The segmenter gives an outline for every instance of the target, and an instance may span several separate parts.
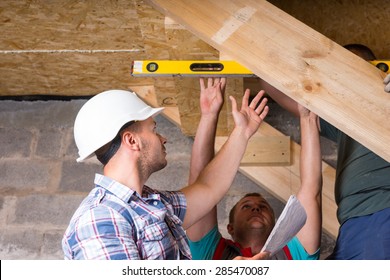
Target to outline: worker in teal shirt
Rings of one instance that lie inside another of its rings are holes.
[[[245,196],[234,206],[231,212],[227,229],[233,240],[224,239],[218,229],[217,213],[216,206],[199,221],[186,230],[189,239],[191,252],[194,259],[265,259],[269,258],[276,259],[302,259],[306,260],[319,259],[322,222],[321,217],[321,195],[322,183],[320,142],[318,128],[317,116],[303,107],[300,107],[300,119],[302,138],[301,169],[301,186],[297,196],[305,210],[307,215],[306,223],[296,236],[280,251],[270,255],[265,252],[259,254],[275,224],[274,212],[269,204],[260,194],[252,193]],[[203,79],[200,80],[201,91],[200,98],[201,117],[194,142],[191,160],[189,183],[195,180],[202,170],[212,159],[214,155],[214,143],[219,112],[222,106],[226,80],[217,78],[213,79],[209,78],[206,86]]]

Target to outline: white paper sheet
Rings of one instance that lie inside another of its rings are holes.
[[[297,198],[292,194],[286,204],[286,205],[276,223],[265,244],[261,251],[267,251],[271,253],[271,256],[276,252],[283,248],[300,230],[304,225],[306,221],[307,217],[305,210]]]

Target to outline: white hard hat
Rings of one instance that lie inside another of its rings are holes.
[[[74,136],[79,155],[77,162],[80,162],[94,155],[94,152],[108,143],[113,140],[123,125],[131,121],[141,121],[154,116],[161,112],[165,108],[153,108],[145,103],[133,92],[122,90],[109,90],[96,95],[86,102],[79,111],[75,120],[74,127]]]

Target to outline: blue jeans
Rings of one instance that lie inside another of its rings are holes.
[[[357,259],[372,260],[390,260],[390,208],[385,209],[369,215],[348,219],[340,228],[333,253],[326,259],[335,260]]]

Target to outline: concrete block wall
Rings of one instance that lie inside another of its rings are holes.
[[[74,117],[84,101],[38,101],[34,102],[0,101],[0,208],[0,259],[55,259],[62,258],[60,240],[71,214],[80,202],[88,188],[88,180],[93,173],[99,170],[99,166],[95,164],[76,165],[75,156],[77,152],[73,140],[72,130]]]
[[[81,201],[93,186],[94,173],[101,171],[101,165],[95,160],[90,160],[86,163],[76,163],[77,151],[73,138],[73,122],[78,111],[86,100],[53,101],[23,101],[1,100],[0,105],[0,259],[63,259],[61,239],[71,217]],[[159,132],[167,138],[168,167],[152,176],[146,184],[157,189],[175,190],[185,185],[187,181],[190,155],[193,139],[182,134],[180,129],[163,117],[159,115],[156,119]],[[257,191],[264,195],[275,209],[276,215],[280,214],[285,205],[239,172],[228,194],[218,206],[221,232],[227,237],[226,228],[228,211],[244,193]],[[324,233],[323,237],[322,256],[327,256],[334,245],[334,241]]]

